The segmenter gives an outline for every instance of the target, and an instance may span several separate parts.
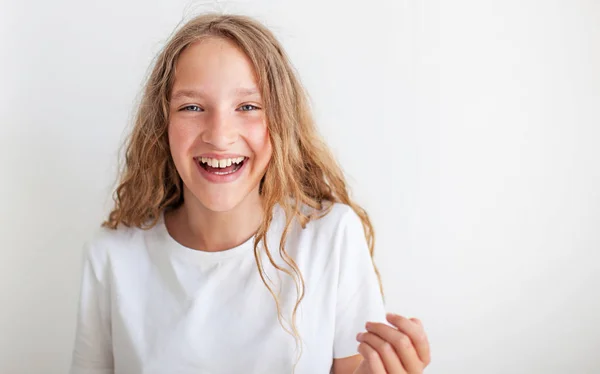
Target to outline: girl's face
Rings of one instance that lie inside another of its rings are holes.
[[[265,172],[272,153],[271,143],[268,134],[265,113],[254,70],[248,57],[231,42],[220,38],[208,38],[188,46],[181,54],[177,63],[170,105],[170,122],[168,128],[170,148],[175,165],[184,183],[184,195],[188,200],[192,195],[207,209],[217,212],[229,211],[245,201],[257,200],[259,183]]]

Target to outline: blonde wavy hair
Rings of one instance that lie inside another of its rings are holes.
[[[155,59],[153,68],[147,80],[130,135],[126,140],[125,161],[121,166],[117,188],[113,194],[114,206],[103,226],[116,230],[119,224],[147,229],[155,226],[164,211],[175,209],[183,204],[183,182],[177,171],[170,152],[168,139],[169,103],[177,60],[184,49],[192,43],[208,37],[224,38],[235,43],[250,59],[257,75],[259,88],[262,96],[273,153],[265,174],[260,183],[260,193],[265,215],[254,239],[254,253],[260,276],[274,299],[279,322],[284,329],[294,337],[297,347],[302,345],[296,323],[296,314],[305,292],[304,279],[296,263],[286,250],[284,245],[293,221],[297,220],[304,227],[310,221],[321,217],[329,212],[334,202],[348,204],[361,219],[369,249],[372,258],[374,247],[374,231],[367,212],[349,198],[349,191],[342,170],[317,132],[306,94],[284,50],[273,34],[262,24],[250,17],[238,15],[204,14],[191,19],[176,31]],[[280,300],[273,287],[267,280],[260,250],[265,252],[271,266],[293,278],[297,295],[290,322],[283,316]],[[279,245],[279,254],[285,263],[283,267],[275,261],[265,239],[268,230],[273,218],[273,207],[280,204],[286,215],[286,224]],[[303,205],[312,208],[313,214],[301,209]],[[378,278],[379,273],[373,262]]]

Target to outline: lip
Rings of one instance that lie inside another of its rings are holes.
[[[245,157],[245,159],[241,167],[235,172],[230,174],[224,175],[219,175],[211,173],[204,169],[196,159],[194,160],[197,168],[199,171],[202,177],[212,183],[229,183],[234,181],[241,177],[245,171],[249,158]],[[212,156],[205,156],[199,157],[207,157],[220,159],[222,158],[228,158],[243,157],[241,156],[233,156],[225,155],[226,157],[222,156],[219,158]]]

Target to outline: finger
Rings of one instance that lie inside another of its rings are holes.
[[[368,345],[367,343],[359,343],[358,351],[363,357],[371,374],[385,374],[385,368],[376,350]]]
[[[426,348],[416,349],[419,354],[422,360],[426,366],[430,364],[431,360],[430,344],[429,344],[427,336],[426,336],[425,340],[427,341],[427,346]],[[424,333],[424,328],[423,324],[421,320],[417,318],[410,318],[411,322],[412,321],[418,325],[422,328]]]
[[[399,331],[409,336],[419,357],[424,364],[427,365],[431,362],[430,351],[430,347],[427,336],[421,321],[415,318],[416,322],[414,321],[398,315],[389,313],[387,317],[388,322],[397,327]]]
[[[395,349],[392,345],[375,334],[367,332],[359,334],[358,333],[357,340],[362,343],[367,343],[372,348],[376,350],[388,374],[406,374],[406,371],[402,365]]]
[[[367,331],[376,335],[388,342],[393,346],[404,368],[408,373],[421,372],[425,365],[421,360],[409,336],[401,332],[397,329],[386,324],[380,323],[367,323]]]

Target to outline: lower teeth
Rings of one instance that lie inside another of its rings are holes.
[[[213,172],[214,174],[221,175],[227,175],[235,172],[238,169],[234,169],[236,170],[233,170],[229,172]]]
[[[240,169],[243,164],[243,162],[241,163],[236,165],[233,170],[227,172],[211,171],[205,168],[205,170],[217,175],[226,175],[234,173]]]

